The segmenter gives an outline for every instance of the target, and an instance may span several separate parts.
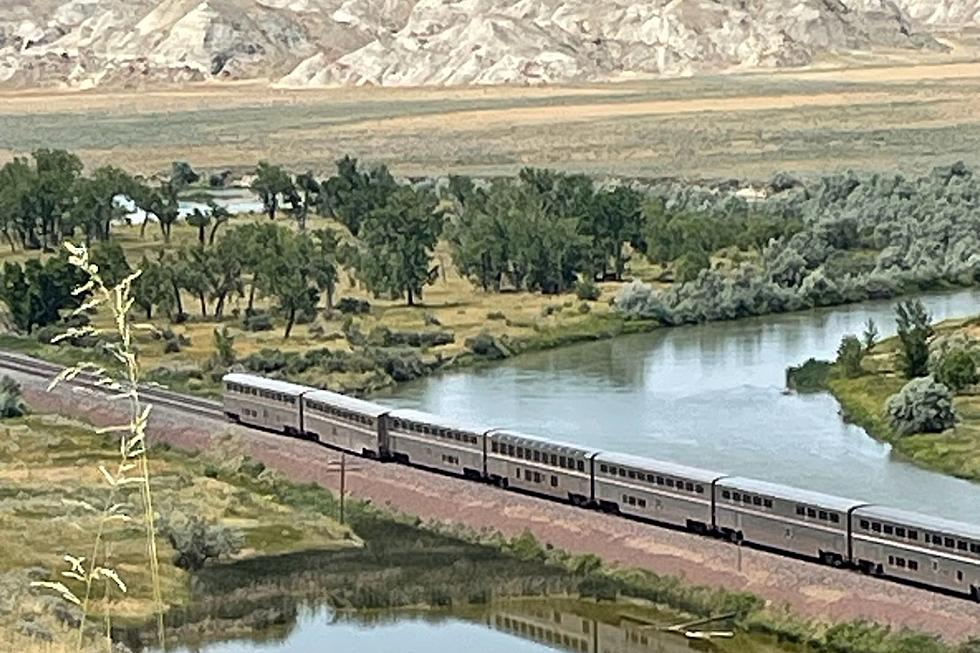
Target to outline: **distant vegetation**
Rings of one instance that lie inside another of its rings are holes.
[[[781,173],[749,198],[730,185],[710,186],[677,182],[608,181],[538,169],[524,169],[517,177],[488,180],[457,176],[400,182],[383,166],[367,168],[348,156],[338,160],[335,174],[324,179],[261,162],[250,182],[264,208],[265,218],[234,216],[214,204],[178,220],[180,197],[203,191],[202,175],[185,162],[175,162],[168,174],[154,179],[138,178],[108,166],[87,173],[73,154],[40,149],[29,159],[17,159],[0,168],[0,231],[11,249],[0,275],[0,294],[14,329],[49,344],[65,315],[85,298],[71,293],[78,275],[58,252],[61,239],[74,238],[93,242],[92,255],[110,284],[137,268],[143,271],[133,291],[137,309],[161,327],[157,336],[165,356],[191,350],[199,369],[214,375],[236,363],[258,371],[294,374],[298,368],[341,377],[342,388],[363,389],[414,378],[465,356],[501,358],[526,349],[647,328],[762,315],[973,283],[980,277],[980,219],[970,200],[980,191],[980,179],[961,163],[919,177],[838,174],[807,184]],[[237,333],[256,334],[277,329],[288,340],[302,324],[305,340],[337,340],[305,364],[258,350],[215,356],[176,327],[191,322],[209,324],[206,333],[232,325]],[[393,304],[375,312],[373,301],[415,306],[443,287],[450,275],[466,279],[435,313],[427,308],[416,316],[423,329],[389,318]],[[120,224],[127,212],[119,196],[153,217],[135,230]],[[336,296],[343,285],[374,298]],[[458,317],[479,300],[480,318]],[[73,346],[99,346],[92,338],[76,337]],[[73,318],[76,327],[97,316],[84,313]],[[524,314],[500,310],[511,304]],[[925,365],[920,351],[914,365]]]

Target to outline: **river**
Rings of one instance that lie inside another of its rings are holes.
[[[894,334],[894,302],[873,302],[739,321],[676,328],[525,355],[490,368],[452,372],[401,386],[381,401],[496,426],[508,427],[601,449],[640,455],[842,495],[980,524],[980,485],[920,469],[893,456],[889,445],[872,440],[862,429],[842,422],[836,400],[828,394],[784,394],[786,368],[810,357],[833,358],[842,335],[861,333],[868,318],[874,319],[883,336]],[[980,289],[922,296],[923,301],[935,320],[980,314]]]

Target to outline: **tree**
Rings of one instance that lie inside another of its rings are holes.
[[[40,241],[31,228],[31,244],[43,248],[47,248],[60,242],[61,221],[70,210],[74,200],[73,189],[82,171],[83,166],[78,156],[64,150],[42,149],[34,151],[35,171],[34,182],[29,192],[30,213],[39,223]]]
[[[861,364],[864,356],[865,350],[861,342],[856,336],[850,335],[845,335],[842,339],[837,352],[837,362],[847,378],[855,378],[862,375],[863,371]]]
[[[685,253],[678,258],[675,263],[675,270],[676,280],[680,282],[692,281],[700,274],[701,270],[710,268],[710,260],[707,254],[702,250],[694,250]]]
[[[529,197],[523,211],[523,219],[511,225],[509,236],[514,253],[511,263],[511,272],[518,286],[548,294],[561,293],[573,286],[577,278],[582,249],[585,245],[585,238],[578,233],[578,220],[574,218],[550,216],[537,198]]]
[[[291,181],[288,174],[279,166],[270,164],[266,162],[260,162],[256,170],[256,176],[251,185],[251,190],[259,195],[269,219],[274,221],[279,205],[279,199],[280,195],[288,192],[291,187]]]
[[[224,371],[234,365],[236,360],[236,355],[234,349],[234,337],[229,331],[227,327],[222,327],[222,329],[214,329],[213,334],[213,341],[215,349],[212,359],[212,367],[219,370]]]
[[[902,357],[904,370],[907,378],[921,377],[928,374],[928,339],[934,334],[930,323],[931,319],[923,304],[918,300],[911,300],[896,305],[896,318],[898,333],[902,348]]]
[[[866,352],[870,352],[877,343],[879,336],[879,332],[875,321],[871,318],[869,318],[863,333],[863,343]]]
[[[0,294],[0,299],[8,306],[13,320],[18,329],[29,333],[35,326],[42,327],[57,322],[61,316],[61,311],[76,308],[85,297],[74,293],[74,289],[82,284],[78,270],[69,264],[64,256],[50,257],[43,263],[38,259],[30,259],[22,265],[10,262],[4,264]]]
[[[199,209],[195,208],[191,214],[185,219],[189,225],[198,229],[198,241],[201,246],[205,246],[205,236],[207,227],[211,224],[211,216]]]
[[[290,211],[297,223],[301,232],[306,230],[306,224],[310,208],[316,203],[320,190],[320,185],[310,171],[297,176],[286,191],[286,198],[290,205]]]
[[[193,169],[189,163],[181,161],[176,161],[172,163],[170,179],[170,183],[175,187],[181,190],[200,181],[200,175]]]
[[[322,213],[335,216],[355,236],[359,235],[362,221],[372,212],[385,206],[390,196],[398,189],[398,185],[388,170],[386,166],[377,166],[367,173],[359,172],[357,160],[346,156],[337,162],[338,173],[322,184],[319,196]]]
[[[227,299],[233,295],[244,295],[243,271],[243,256],[234,240],[224,238],[216,245],[208,246],[204,253],[209,260],[209,273],[207,277],[209,285],[209,298],[215,302],[214,315],[216,319],[222,319]]]
[[[337,236],[332,230],[326,229],[315,230],[312,235],[313,241],[311,265],[315,284],[318,290],[325,295],[327,309],[333,309],[334,294],[339,277],[339,269],[338,252],[339,246]]]
[[[643,195],[637,191],[626,187],[618,187],[609,191],[602,191],[596,194],[588,213],[582,220],[582,232],[591,242],[590,268],[602,278],[607,277],[607,270],[611,266],[614,280],[622,280],[626,262],[624,247],[628,243],[636,247],[643,243],[641,237],[643,216],[642,209]]]
[[[361,249],[357,258],[357,274],[375,295],[406,296],[408,306],[414,306],[416,297],[421,298],[423,286],[429,282],[431,255],[441,233],[443,225],[443,216],[434,197],[429,193],[402,186],[393,193],[384,206],[367,214],[360,230]]]
[[[887,399],[886,409],[892,428],[900,435],[908,435],[918,433],[939,433],[955,425],[955,415],[953,411],[951,391],[948,387],[938,382],[931,376],[911,379],[899,392]]]
[[[958,391],[978,382],[978,376],[975,361],[969,352],[962,350],[955,350],[943,356],[936,374],[936,380],[954,391]]]
[[[209,210],[212,226],[208,240],[208,245],[213,245],[215,240],[218,229],[224,224],[228,223],[233,216],[229,210],[224,207],[219,205],[213,201],[209,201]]]
[[[280,228],[262,267],[261,282],[266,293],[276,298],[278,310],[287,318],[283,338],[289,339],[297,317],[300,313],[312,313],[316,308],[318,291],[314,285],[314,275],[311,262],[313,245],[309,237],[303,234],[297,235],[284,228]]]
[[[147,320],[151,320],[153,316],[153,310],[157,307],[165,311],[170,309],[174,303],[173,291],[170,285],[170,274],[159,261],[150,261],[145,255],[141,261],[139,267],[141,274],[134,282],[132,293],[135,303],[145,314]]]
[[[91,178],[81,178],[76,181],[74,189],[75,202],[70,211],[71,219],[71,229],[82,229],[87,246],[94,240],[105,241],[109,239],[112,222],[125,216],[125,210],[116,203],[116,196],[128,196],[133,194],[134,181],[131,176],[120,169],[110,166],[106,166],[97,169]]]
[[[133,272],[129,264],[122,246],[115,240],[101,242],[91,249],[90,256],[91,262],[98,266],[100,275],[105,283],[110,287],[114,287]]]

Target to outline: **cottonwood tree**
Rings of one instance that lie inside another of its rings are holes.
[[[359,233],[361,246],[357,259],[357,275],[373,293],[406,298],[408,306],[414,306],[416,298],[421,298],[423,287],[429,282],[431,256],[442,230],[444,220],[435,197],[430,193],[402,186],[390,196],[386,204],[366,215]]]
[[[198,228],[198,241],[201,246],[205,246],[206,231],[212,220],[210,215],[207,213],[195,208],[191,214],[186,217],[186,221],[190,227]]]
[[[357,159],[346,156],[337,162],[337,174],[321,184],[320,198],[321,212],[335,217],[355,236],[359,235],[362,222],[373,211],[385,206],[389,198],[399,187],[385,165],[377,166],[366,173],[359,171]]]
[[[282,227],[277,232],[275,240],[263,266],[261,277],[261,282],[265,293],[276,300],[278,310],[284,315],[286,322],[284,332],[285,340],[290,337],[298,315],[315,311],[318,297],[313,266],[313,244],[310,238],[303,234],[295,234]]]
[[[310,171],[296,176],[285,192],[286,199],[290,206],[290,212],[296,221],[301,232],[305,231],[310,210],[316,204],[321,186]]]
[[[325,296],[326,306],[329,310],[333,308],[334,296],[339,278],[339,243],[336,235],[331,229],[320,229],[312,233],[311,259],[310,263],[315,284],[318,290]]]
[[[274,220],[279,206],[280,196],[288,192],[292,185],[289,175],[279,166],[260,161],[256,170],[256,176],[251,185],[251,190],[257,194],[262,202],[264,209],[270,220]]]
[[[911,379],[928,375],[928,361],[929,355],[928,340],[934,333],[931,324],[931,318],[920,300],[913,300],[897,304],[896,309],[896,319],[898,334],[901,343],[903,367],[907,378]]]
[[[212,225],[208,241],[208,245],[214,245],[217,232],[221,226],[228,223],[233,216],[231,212],[226,208],[217,204],[211,200],[208,205]]]

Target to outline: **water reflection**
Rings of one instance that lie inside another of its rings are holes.
[[[890,447],[871,440],[861,429],[842,423],[836,402],[828,395],[784,395],[785,369],[810,357],[832,358],[843,334],[860,333],[869,317],[875,320],[884,336],[894,332],[893,302],[876,302],[774,317],[679,328],[527,355],[492,368],[447,374],[400,387],[381,400],[483,423],[510,427],[605,449],[649,456],[869,500],[980,523],[980,486],[919,469],[892,457]],[[937,320],[980,313],[980,290],[923,296],[923,301]]]
[[[554,650],[582,653],[691,653],[695,651],[715,651],[720,653],[784,653],[789,649],[739,634],[734,640],[718,640],[714,643],[691,641],[680,635],[662,632],[656,625],[671,622],[668,616],[626,604],[608,604],[604,606],[568,599],[557,601],[530,600],[505,602],[478,609],[438,613],[338,613],[326,608],[308,608],[301,611],[294,625],[275,636],[261,633],[217,643],[183,646],[170,653],[318,653],[331,650],[346,651],[356,648],[361,653],[430,653],[434,651],[459,651],[464,645],[467,653],[496,653],[500,651],[523,653],[541,653]]]

